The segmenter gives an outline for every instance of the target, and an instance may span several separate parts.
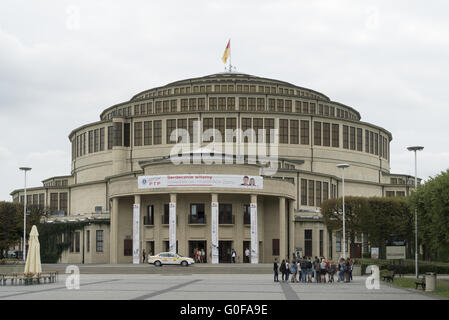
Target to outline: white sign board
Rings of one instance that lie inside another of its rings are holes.
[[[170,202],[169,205],[169,252],[176,253],[176,202]]]
[[[188,175],[168,175],[146,176],[138,176],[138,189],[176,188],[197,187],[229,188],[256,189],[263,189],[263,177],[259,176],[233,175],[210,175],[194,174]]]
[[[406,257],[406,247],[404,246],[387,246],[386,249],[386,259],[405,259]]]
[[[258,235],[257,222],[258,224],[257,215],[257,203],[251,203],[250,205],[250,209],[251,239],[251,263],[253,264],[257,264],[258,262]]]
[[[219,262],[219,252],[218,245],[219,247],[218,224],[218,202],[212,202],[211,205],[211,231],[212,253],[212,264],[218,264]]]
[[[133,264],[139,264],[140,262],[140,204],[133,204]]]

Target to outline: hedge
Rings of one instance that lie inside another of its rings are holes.
[[[355,262],[361,265],[362,273],[365,273],[366,269],[369,265],[377,265],[380,270],[386,270],[393,271],[398,274],[415,274],[415,264],[413,260],[406,260],[401,262],[400,264],[387,260],[356,259]],[[423,274],[429,272],[433,272],[437,274],[449,274],[449,263],[433,262],[418,262],[418,268],[419,274]]]

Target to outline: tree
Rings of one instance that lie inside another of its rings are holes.
[[[449,170],[447,170],[430,179],[423,185],[418,187],[418,190],[411,195],[410,199],[410,203],[413,209],[417,208],[418,216],[418,231],[419,241],[425,250],[425,254],[428,258],[441,259],[441,253],[449,253]]]
[[[413,240],[413,215],[406,199],[402,198],[392,198],[370,197],[368,201],[370,209],[365,216],[363,222],[363,228],[368,237],[368,240],[372,246],[380,247],[380,256],[385,257],[385,248],[387,240],[406,240],[409,248],[409,256],[411,255],[411,251]],[[393,237],[397,239],[390,239]]]
[[[7,250],[12,246],[18,242],[23,234],[23,219],[20,215],[20,211],[24,212],[23,211],[23,207],[21,210],[19,204],[8,202],[0,202],[0,258],[7,257]]]
[[[404,199],[397,198],[363,197],[345,197],[345,214],[346,236],[353,244],[356,234],[362,233],[366,235],[370,244],[380,248],[380,256],[384,256],[386,241],[391,239],[392,235],[406,241],[410,244],[413,237],[413,219],[408,202]],[[330,231],[342,230],[342,199],[331,199],[323,202],[321,209],[323,220]]]
[[[362,223],[364,214],[369,210],[369,207],[366,198],[360,197],[353,197],[345,197],[345,224],[346,236],[353,244],[356,234],[362,232]],[[335,231],[342,229],[343,220],[342,209],[342,198],[337,199],[331,199],[323,202],[321,209],[321,212],[323,216],[323,220],[329,230]]]
[[[23,204],[8,202],[0,202],[0,258],[7,257],[7,250],[22,240],[23,234],[23,225],[24,221],[23,212]],[[27,206],[28,215],[26,221],[26,235],[28,235],[33,225],[38,225],[42,217],[46,214],[46,210],[36,205]]]

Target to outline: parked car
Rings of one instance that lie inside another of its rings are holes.
[[[164,264],[176,264],[184,266],[187,266],[195,263],[193,259],[188,257],[183,257],[175,253],[167,252],[163,252],[156,255],[150,256],[148,258],[148,262],[149,264],[153,264],[156,266],[161,266]]]

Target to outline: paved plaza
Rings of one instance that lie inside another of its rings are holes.
[[[56,283],[24,286],[20,285],[12,285],[0,286],[0,299],[21,299],[30,300],[39,299],[64,300],[91,299],[114,300],[118,299],[133,300],[161,299],[168,300],[278,300],[343,300],[347,299],[366,300],[395,300],[400,299],[411,300],[438,299],[437,297],[426,295],[417,291],[396,288],[382,282],[379,290],[368,290],[365,286],[365,276],[355,277],[352,283],[308,283],[274,283],[271,274],[265,272],[267,266],[237,266],[228,267],[236,273],[216,274],[205,272],[211,268],[197,266],[185,268],[169,266],[158,268],[151,266],[128,266],[129,272],[125,273],[110,273],[114,271],[121,270],[127,266],[107,266],[85,267],[81,268],[80,283],[80,289],[67,290],[65,283],[68,275],[61,272]],[[254,267],[260,269],[261,273],[244,274],[236,272],[243,270],[254,270]],[[102,274],[82,273],[88,269],[110,271]],[[145,274],[137,272],[143,267],[149,272]]]

